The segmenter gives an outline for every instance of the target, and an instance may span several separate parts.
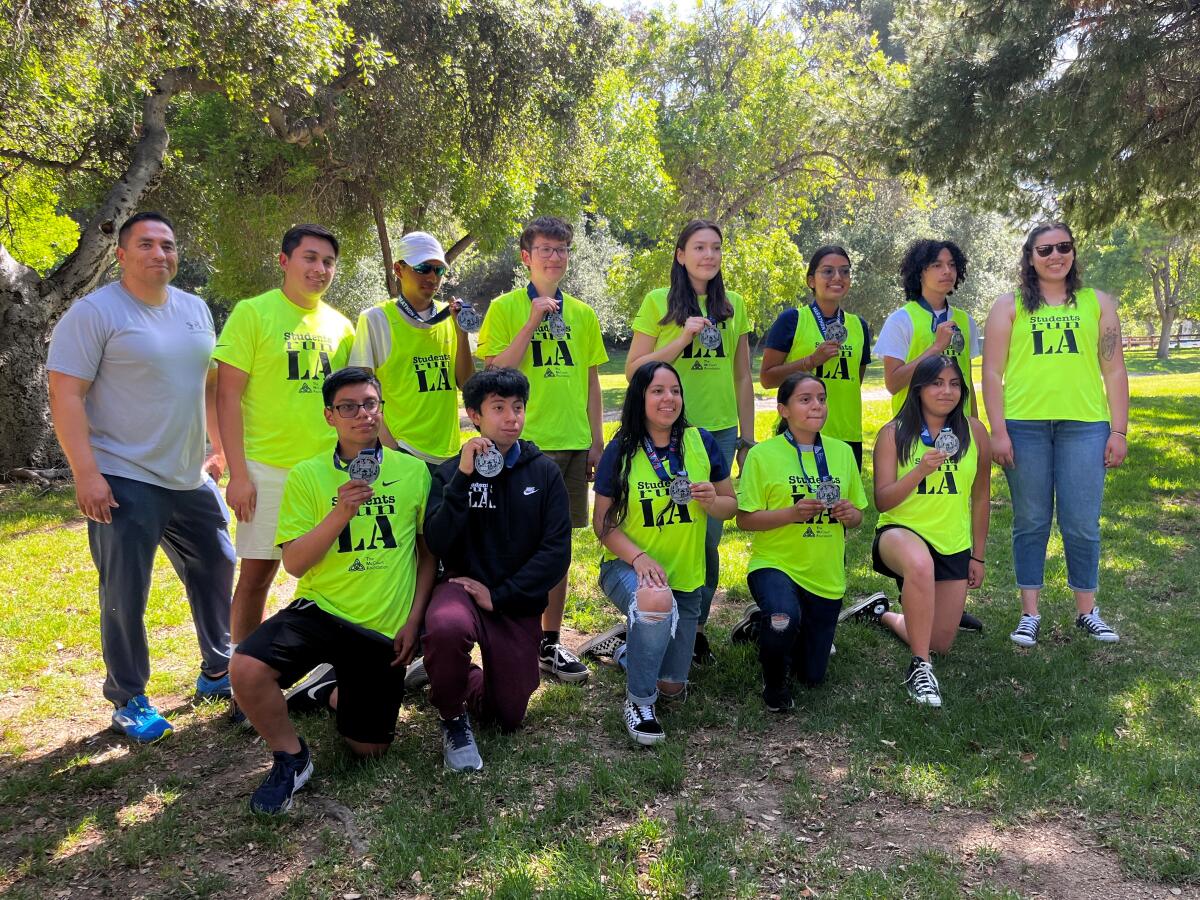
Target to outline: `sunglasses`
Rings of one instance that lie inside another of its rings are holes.
[[[429,263],[416,264],[409,267],[418,274],[425,275],[433,273],[440,278],[444,276],[448,270],[448,267],[443,265],[436,265]]]
[[[1072,241],[1065,241],[1052,244],[1034,246],[1034,250],[1040,258],[1046,258],[1056,251],[1061,255],[1066,255],[1074,251],[1074,246]]]

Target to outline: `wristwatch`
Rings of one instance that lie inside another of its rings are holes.
[[[752,440],[747,440],[746,438],[739,436],[736,445],[736,450],[749,449],[756,445],[757,442]]]

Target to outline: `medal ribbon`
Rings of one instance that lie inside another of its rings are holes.
[[[931,332],[935,331],[941,322],[951,320],[951,308],[948,301],[942,313],[935,312],[929,302],[922,297],[918,297],[915,302],[932,315],[930,328]]]
[[[395,302],[402,312],[419,323],[429,326],[435,325],[449,317],[452,313],[452,308],[448,305],[439,311],[432,317],[428,319],[423,319],[401,293],[397,295]]]
[[[336,446],[333,452],[333,466],[339,471],[348,471],[349,465],[353,458],[344,464],[341,462]],[[381,443],[377,440],[374,452],[376,461],[378,464],[382,465],[382,448]]]
[[[564,301],[563,294],[560,288],[556,289],[554,298],[558,304],[558,311],[561,315],[565,306]],[[531,302],[539,296],[540,296],[531,281],[527,286],[527,293]],[[550,314],[550,313],[546,313],[542,318],[544,323]]]
[[[814,440],[813,453],[816,461],[819,481],[831,480],[830,474],[824,449],[821,440],[819,432]],[[807,486],[809,482],[809,476],[804,465],[803,452],[790,431],[786,429],[784,433],[787,440],[796,450],[800,467]]]
[[[670,482],[672,477],[667,471],[664,461],[658,454],[648,436],[643,438],[643,447],[649,461],[658,478],[663,482]],[[678,436],[673,434],[667,450],[668,461],[674,471],[680,471],[682,467],[678,458],[678,449],[679,443]]]
[[[818,303],[814,302],[810,304],[810,308],[823,339],[827,339],[827,324],[828,320],[820,309]],[[835,319],[844,326],[845,318],[844,310],[839,307]]]

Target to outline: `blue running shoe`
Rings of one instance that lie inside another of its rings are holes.
[[[280,751],[273,752],[274,761],[271,771],[250,798],[251,811],[272,815],[280,815],[290,810],[293,804],[293,797],[309,780],[313,771],[310,750],[301,737],[300,742],[300,752],[295,755]]]
[[[232,691],[230,677],[228,671],[218,678],[210,678],[202,672],[198,677],[196,683],[196,697],[200,700],[227,699],[232,698]]]
[[[126,735],[141,743],[153,743],[171,734],[174,728],[150,703],[145,695],[139,695],[130,699],[126,705],[115,709],[112,715],[112,729]]]

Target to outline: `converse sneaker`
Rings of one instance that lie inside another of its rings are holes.
[[[884,593],[877,592],[869,596],[855,601],[841,611],[838,617],[839,624],[853,618],[854,622],[863,622],[873,624],[878,624],[883,614],[887,612],[890,608],[888,599]]]
[[[560,643],[543,643],[540,650],[539,663],[541,670],[551,677],[559,681],[569,683],[578,683],[586,681],[589,676],[589,670],[573,653]]]
[[[589,639],[581,645],[579,653],[580,657],[588,657],[613,660],[619,647],[625,643],[627,628],[626,624],[622,622]]]
[[[304,740],[300,738],[300,753],[294,754],[278,751],[273,752],[273,765],[270,772],[251,797],[250,804],[252,811],[271,815],[283,814],[292,808],[294,795],[307,783],[313,772],[310,752]]]
[[[1022,614],[1016,627],[1010,634],[1010,640],[1020,646],[1025,647],[1032,647],[1037,644],[1040,627],[1040,615]]]
[[[942,707],[942,700],[938,683],[933,671],[931,663],[918,657],[913,656],[904,684],[910,696],[915,701],[919,704],[937,708]]]
[[[1114,643],[1119,641],[1119,636],[1100,616],[1099,607],[1095,605],[1090,612],[1078,616],[1076,620],[1076,627],[1082,629],[1095,640],[1107,643]]]
[[[304,679],[285,692],[285,698],[290,715],[299,715],[329,710],[329,699],[337,685],[337,677],[332,664],[322,664],[316,668]]]
[[[768,711],[775,713],[784,713],[794,708],[794,701],[790,690],[786,682],[778,687],[764,686],[761,696]]]
[[[469,772],[482,770],[483,764],[470,723],[468,714],[464,713],[452,720],[440,720],[443,736],[444,768],[457,772]]]
[[[730,633],[730,643],[757,643],[759,631],[761,626],[761,610],[757,604],[751,604],[746,607],[742,618],[733,628]]]
[[[113,730],[122,733],[140,743],[152,743],[170,735],[173,730],[172,726],[149,701],[145,695],[139,695],[130,699],[124,706],[114,709],[111,720]]]
[[[630,738],[639,745],[648,746],[658,743],[665,739],[665,732],[656,717],[653,704],[646,705],[637,704],[626,698],[623,707],[623,716],[627,732]]]
[[[694,646],[693,661],[693,665],[700,666],[706,666],[716,662],[716,658],[711,649],[709,641],[705,633],[701,631],[696,633]]]

